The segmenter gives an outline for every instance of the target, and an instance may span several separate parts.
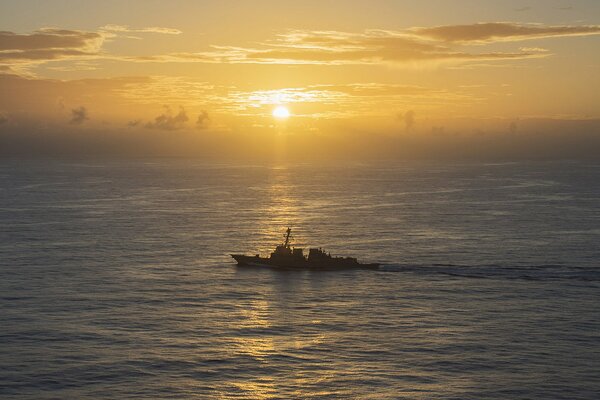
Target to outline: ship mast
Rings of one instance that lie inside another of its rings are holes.
[[[289,240],[291,232],[291,228],[288,227],[287,231],[286,231],[284,247],[289,247]]]

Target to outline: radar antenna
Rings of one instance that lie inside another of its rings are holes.
[[[289,241],[291,232],[291,228],[288,227],[287,232],[286,230],[285,238],[284,247],[289,247]]]

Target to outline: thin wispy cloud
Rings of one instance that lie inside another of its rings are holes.
[[[100,30],[105,31],[119,33],[153,33],[174,35],[178,35],[182,33],[182,31],[178,29],[166,27],[152,27],[136,28],[132,28],[126,25],[107,24],[100,28]]]
[[[248,64],[304,64],[327,65],[363,64],[405,64],[429,62],[475,62],[501,60],[509,60],[544,57],[549,55],[547,51],[528,50],[518,49],[514,51],[474,51],[478,48],[465,48],[465,45],[483,45],[498,42],[514,42],[527,40],[571,36],[584,36],[600,34],[600,25],[559,25],[525,24],[506,22],[491,22],[460,25],[452,25],[428,27],[415,27],[400,31],[384,30],[366,30],[361,32],[320,31],[296,30],[277,35],[272,39],[251,47],[212,45],[210,51],[196,52],[183,52],[146,56],[131,56],[126,60],[141,62],[183,62]]]
[[[294,31],[276,36],[274,40],[261,44],[261,47],[249,48],[226,46],[212,46],[214,51],[191,53],[174,53],[158,56],[131,57],[131,61],[226,63],[284,64],[306,64],[329,65],[397,63],[452,61],[519,59],[524,58],[538,57],[540,54],[520,51],[510,52],[469,52],[456,49],[443,42],[421,37],[414,32],[375,30],[369,30],[359,33],[328,31]]]
[[[571,36],[579,36],[596,35],[600,34],[600,25],[584,25],[580,26],[562,25],[522,24],[507,22],[491,22],[463,25],[451,25],[410,29],[418,36],[444,42],[458,42],[463,44],[520,41],[534,39]]]

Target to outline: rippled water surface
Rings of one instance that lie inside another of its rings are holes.
[[[569,162],[554,163],[353,165],[344,167],[220,165],[181,160],[77,163],[53,161],[1,161],[0,166],[0,393],[2,399],[244,398],[438,399],[600,399],[600,165]],[[385,264],[377,271],[305,272],[235,267],[229,252],[266,253],[279,242],[287,225],[293,226],[296,246],[322,246],[333,253]]]

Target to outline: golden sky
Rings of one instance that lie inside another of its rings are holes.
[[[460,146],[448,137],[459,135],[493,135],[496,141],[517,134],[584,135],[598,134],[600,114],[600,2],[567,0],[473,1],[370,1],[17,1],[0,3],[0,132],[11,137],[3,143],[14,144],[14,135],[34,134],[50,143],[65,135],[101,135],[127,137],[129,148],[154,143],[155,148],[171,144],[171,152],[193,154],[194,146],[215,148],[253,146],[254,150],[270,145],[279,135],[293,137],[304,151],[316,140],[337,147],[360,148],[370,142],[373,155],[386,149],[394,135],[444,153],[444,146]],[[272,111],[279,105],[291,116],[275,119]]]

